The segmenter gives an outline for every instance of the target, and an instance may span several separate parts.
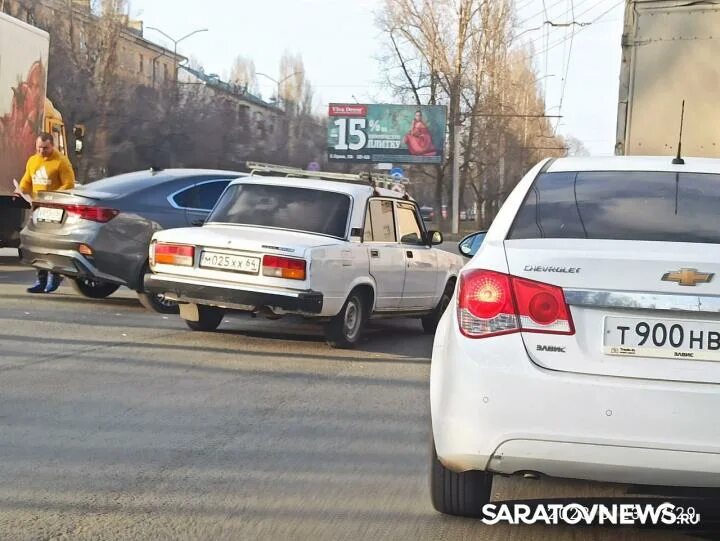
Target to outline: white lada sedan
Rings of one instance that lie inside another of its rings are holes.
[[[154,235],[150,249],[151,273],[144,278],[148,291],[159,292],[180,303],[180,316],[192,330],[210,331],[216,329],[227,311],[259,313],[274,319],[287,314],[298,314],[325,322],[327,342],[334,347],[350,347],[356,344],[369,317],[417,317],[427,332],[434,332],[441,314],[450,301],[463,258],[432,246],[443,242],[441,233],[426,230],[415,202],[399,191],[376,187],[354,175],[310,173],[297,170],[292,173],[325,178],[302,178],[252,175],[231,182],[203,227],[164,230]],[[270,165],[262,171],[275,171]]]
[[[477,516],[490,497],[493,475],[531,474],[635,484],[671,486],[720,486],[720,323],[720,160],[687,158],[684,164],[672,165],[672,158],[612,157],[604,158],[566,158],[542,162],[526,175],[508,198],[475,255],[460,274],[452,306],[441,319],[435,336],[431,372],[431,412],[434,447],[431,475],[432,502],[437,510],[449,514]],[[470,238],[462,245],[470,250],[476,244]]]

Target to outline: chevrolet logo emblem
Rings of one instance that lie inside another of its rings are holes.
[[[715,275],[712,273],[706,273],[698,272],[697,269],[687,268],[680,269],[682,270],[665,273],[662,278],[662,281],[667,281],[676,282],[682,286],[695,286],[699,283],[709,283]]]

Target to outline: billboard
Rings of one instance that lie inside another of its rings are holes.
[[[344,162],[438,164],[442,163],[444,149],[447,113],[445,106],[430,106],[371,104],[330,104],[327,138],[328,160]]]

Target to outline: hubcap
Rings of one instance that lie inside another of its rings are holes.
[[[350,340],[353,340],[356,336],[359,330],[361,319],[361,315],[360,308],[356,299],[352,298],[349,302],[346,310],[344,323],[345,333],[346,337]]]

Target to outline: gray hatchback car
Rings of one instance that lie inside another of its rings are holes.
[[[143,276],[147,269],[149,244],[153,233],[163,229],[201,225],[230,181],[246,174],[228,171],[193,169],[171,169],[134,172],[104,179],[66,191],[40,193],[34,204],[31,219],[21,233],[20,253],[23,262],[38,268],[55,272],[70,278],[74,289],[88,298],[105,298],[124,285],[136,291],[140,301],[146,308],[164,313],[177,311],[176,304],[159,296],[146,293],[143,289]]]

